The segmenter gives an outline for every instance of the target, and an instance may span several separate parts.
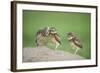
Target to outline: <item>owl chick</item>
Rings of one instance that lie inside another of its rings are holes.
[[[73,48],[71,49],[75,49],[75,50],[74,54],[78,54],[77,53],[82,47],[83,49],[83,47],[82,43],[81,43],[79,38],[72,32],[70,32],[67,34],[68,40],[69,42],[71,47]]]
[[[56,50],[60,44],[61,45],[60,37],[56,31],[57,30],[53,27],[51,27],[49,34],[51,38],[52,43],[56,45],[55,48]]]

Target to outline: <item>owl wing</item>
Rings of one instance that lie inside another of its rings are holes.
[[[80,39],[76,38],[74,41],[74,44],[78,46],[79,48],[83,48],[82,44],[80,40]]]
[[[59,35],[57,34],[56,33],[55,38],[61,45],[60,39],[61,40]]]

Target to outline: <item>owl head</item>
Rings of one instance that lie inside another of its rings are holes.
[[[67,33],[67,36],[69,40],[74,39],[72,38],[76,38],[76,37],[75,33],[71,32]]]
[[[56,33],[56,28],[55,27],[51,27],[49,31],[50,34],[56,34],[57,32]]]

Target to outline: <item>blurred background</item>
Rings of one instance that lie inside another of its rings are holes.
[[[89,13],[83,13],[67,12],[57,12],[45,11],[41,11],[27,10],[23,10],[23,48],[30,47],[34,47],[32,48],[36,47],[35,41],[36,37],[36,33],[38,30],[43,28],[47,26],[51,27],[55,27],[56,28],[59,35],[60,36],[62,45],[61,45],[56,49],[61,50],[67,52],[74,53],[75,50],[72,49],[68,42],[67,37],[67,33],[70,32],[74,32],[80,39],[83,45],[83,49],[82,49],[77,53],[81,56],[87,59],[90,59],[91,57],[91,14]],[[54,49],[55,48],[55,44],[54,46],[51,42],[48,42],[47,45],[50,49]]]

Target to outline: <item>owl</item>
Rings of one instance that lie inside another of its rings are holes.
[[[71,32],[70,31],[67,35],[69,43],[73,50],[74,48],[75,50],[74,54],[77,54],[78,51],[83,48],[83,46],[80,40],[75,34],[76,33]]]
[[[46,40],[49,36],[50,38],[50,39],[55,46],[55,48],[56,50],[61,43],[60,38],[60,37],[57,32],[55,28],[56,27],[46,27],[42,29],[37,31],[36,36],[36,41],[35,42],[37,46],[45,46],[47,42],[48,43],[47,41],[46,43]]]
[[[45,28],[38,30],[36,34],[36,38],[35,42],[37,46],[41,46],[45,45],[46,37],[50,36],[49,35],[49,32],[50,28],[49,27],[45,27]]]
[[[56,31],[57,30],[53,27],[51,27],[50,30],[49,35],[53,44],[55,44],[55,51],[57,49],[60,44],[61,46],[61,41],[60,37]]]

